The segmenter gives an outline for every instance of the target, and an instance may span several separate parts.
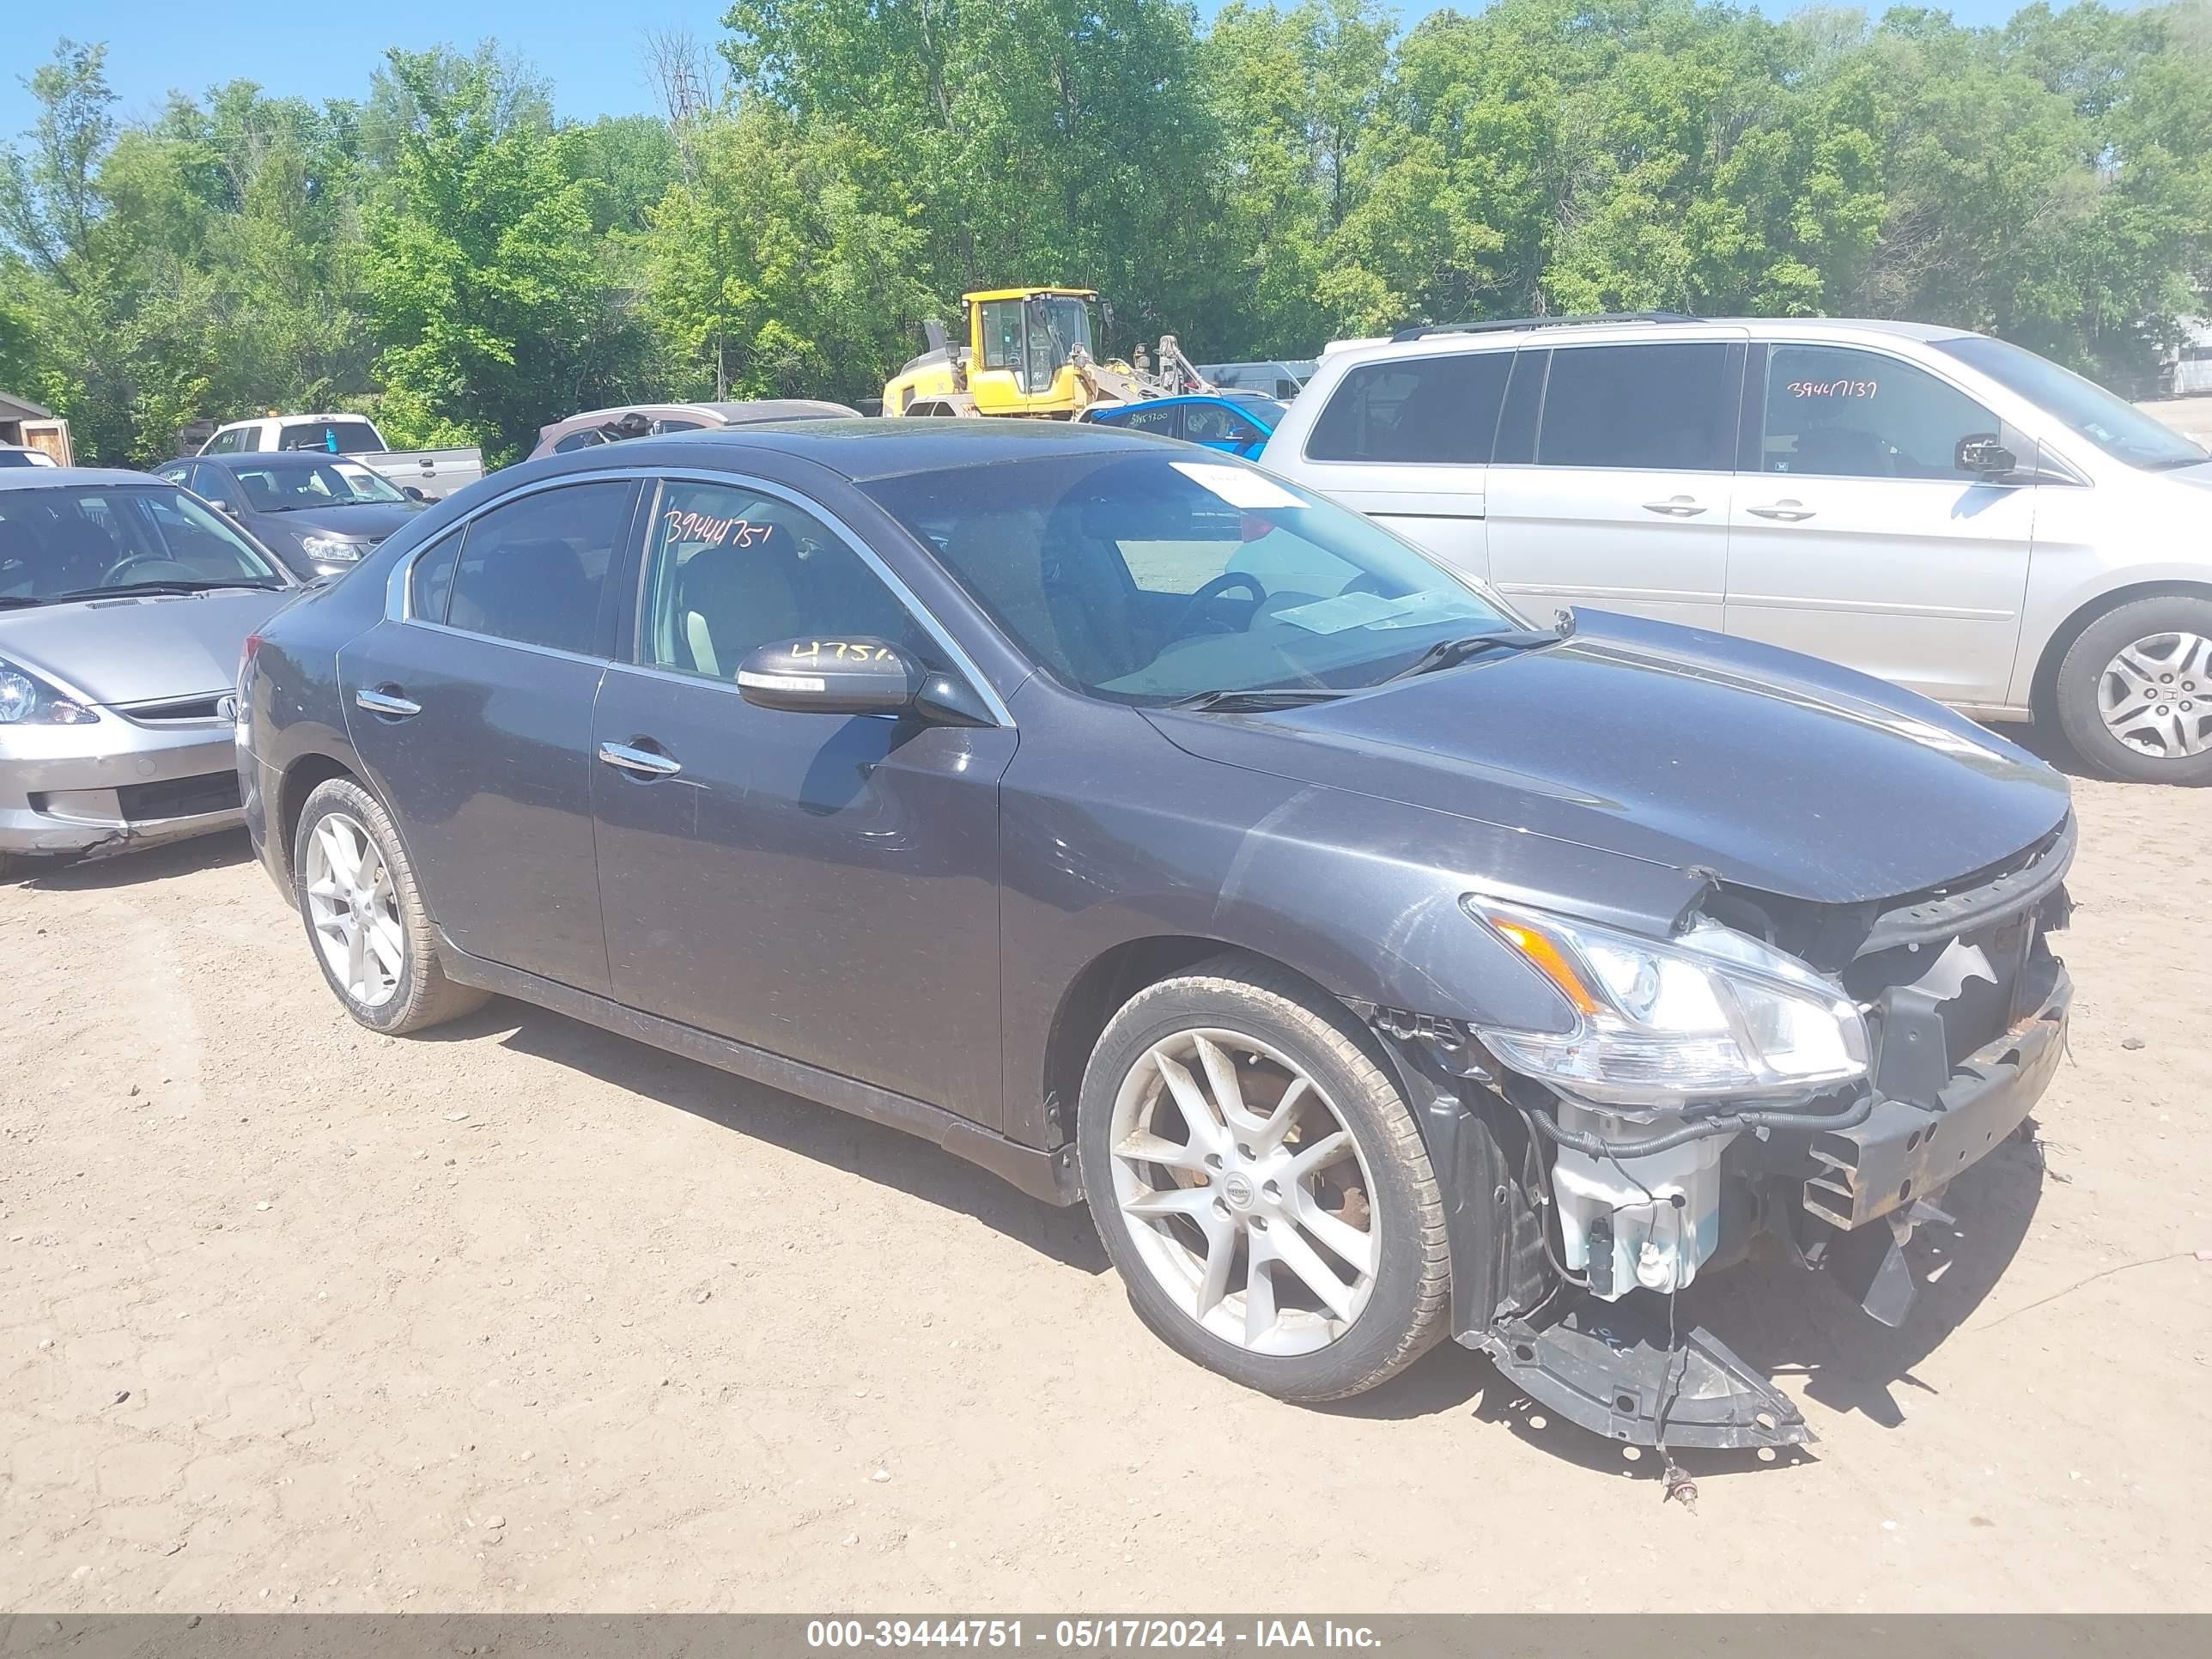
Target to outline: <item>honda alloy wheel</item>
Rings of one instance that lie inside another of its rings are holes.
[[[2082,759],[2107,775],[2126,781],[2193,785],[2212,783],[2212,600],[2175,593],[2128,602],[2093,620],[2075,638],[2060,665],[2052,690],[2057,716],[2069,742]]]
[[[1346,1011],[1263,963],[1231,957],[1149,988],[1130,1001],[1102,1034],[1085,1078],[1078,1130],[1085,1184],[1103,1238],[1146,1322],[1181,1352],[1250,1386],[1293,1400],[1334,1400],[1374,1385],[1423,1352],[1442,1331],[1448,1273],[1437,1183],[1410,1111]]]

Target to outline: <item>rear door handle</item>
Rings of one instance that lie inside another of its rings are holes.
[[[647,779],[673,776],[682,770],[680,763],[666,755],[623,744],[604,742],[599,747],[599,758],[605,763]]]
[[[1747,507],[1746,511],[1755,516],[1787,522],[1799,522],[1814,516],[1814,510],[1804,507],[1798,501],[1786,498],[1773,504]]]
[[[411,718],[422,711],[420,704],[397,694],[397,689],[361,689],[355,693],[356,707],[385,718],[395,720]]]
[[[1649,501],[1643,504],[1645,510],[1658,514],[1680,517],[1697,516],[1708,510],[1688,495],[1678,495],[1664,501]]]

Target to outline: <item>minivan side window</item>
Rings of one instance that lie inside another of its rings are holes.
[[[744,657],[760,646],[793,638],[872,636],[891,641],[935,668],[942,653],[927,632],[859,553],[815,517],[792,504],[743,486],[672,481],[662,485],[647,533],[643,614],[637,635],[636,659],[644,665],[732,683]]]
[[[1556,348],[1546,386],[1535,458],[1539,465],[1660,471],[1732,471],[1737,398],[1729,382],[1731,351],[1726,342],[1692,342]]]
[[[452,627],[509,641],[584,654],[599,654],[600,601],[607,572],[627,528],[635,487],[628,480],[605,480],[538,491],[491,508],[468,524],[454,572],[447,619]]]
[[[1998,436],[1999,420],[1970,397],[1915,366],[1879,353],[1842,346],[1777,344],[1769,349],[1759,468],[1762,472],[1809,476],[1971,480],[1980,475],[1957,466],[1957,448],[1964,438]]]
[[[1423,359],[1395,359],[1358,366],[1346,372],[1311,431],[1304,451],[1309,460],[1415,464],[1488,464],[1513,353],[1510,350],[1488,350]]]

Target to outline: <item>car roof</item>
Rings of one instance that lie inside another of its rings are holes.
[[[17,489],[128,485],[173,489],[177,487],[149,473],[120,469],[76,467],[32,467],[0,471],[0,490]]]
[[[161,465],[168,465],[188,462],[222,467],[252,466],[257,468],[310,465],[356,458],[318,448],[204,454],[178,458]]]
[[[1404,331],[1400,335],[1332,342],[1324,352],[1328,360],[1349,356],[1360,362],[1433,354],[1442,350],[1503,350],[1523,345],[1583,345],[1631,341],[1711,338],[1698,331],[1749,329],[1765,337],[1851,338],[1879,334],[1925,343],[1967,337],[1972,331],[1951,326],[1887,319],[1736,317],[1683,317],[1675,318],[1600,317],[1510,320],[1457,327],[1447,324]]]
[[[745,451],[763,450],[810,462],[856,483],[917,472],[943,471],[1024,459],[1155,450],[1164,441],[1154,436],[1085,423],[963,417],[860,417],[710,428],[599,446],[527,463],[540,477],[643,465],[742,465]]]

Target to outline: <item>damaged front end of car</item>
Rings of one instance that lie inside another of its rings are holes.
[[[1559,994],[1572,1012],[1559,1030],[1516,1031],[1355,1003],[1391,1054],[1421,1111],[1432,1161],[1448,1194],[1455,1337],[1486,1353],[1531,1401],[1618,1443],[1661,1448],[1778,1449],[1814,1437],[1790,1400],[1705,1329],[1677,1325],[1674,1297],[1695,1280],[1740,1261],[1764,1232],[1802,1267],[1832,1273],[1878,1322],[1902,1323],[1915,1292],[1903,1248],[1920,1223],[1942,1220],[1944,1188],[2015,1129],[2045,1090],[2063,1052],[2072,988],[2048,936],[2067,924],[2072,817],[2013,857],[1944,886],[1886,902],[1823,904],[1753,892],[1712,878],[1660,939],[1476,893],[1462,907]]]

